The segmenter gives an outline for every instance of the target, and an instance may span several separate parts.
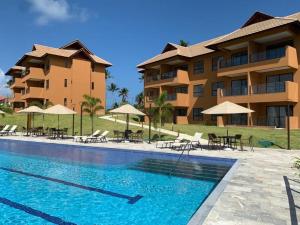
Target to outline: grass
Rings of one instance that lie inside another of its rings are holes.
[[[113,130],[125,130],[125,124],[122,124],[102,119],[95,117],[94,122],[94,130],[99,129],[102,131],[106,130],[110,131],[109,136],[111,137],[113,134]],[[26,127],[27,116],[23,114],[18,114],[16,113],[11,115],[7,114],[4,117],[0,118],[0,124],[3,125],[7,124],[14,125],[18,125],[18,129],[21,130],[22,127]],[[60,128],[68,128],[68,133],[71,134],[72,132],[72,115],[60,115]],[[57,115],[45,115],[45,127],[51,127],[57,128]],[[83,116],[83,135],[88,135],[92,133],[91,128],[91,122],[89,116]],[[80,133],[80,116],[75,114],[75,123],[74,129],[78,136]],[[43,122],[42,121],[42,115],[34,115],[34,127],[42,126]],[[131,126],[128,128],[134,131],[142,128],[138,127]],[[148,130],[144,129],[145,134],[144,135],[144,139],[148,139]],[[152,139],[157,138],[157,132],[152,131]],[[172,137],[165,135],[162,137],[164,141],[172,138]],[[125,119],[125,117],[119,116],[120,119]]]
[[[261,147],[258,142],[260,140],[268,140],[273,142],[283,148],[287,148],[287,129],[260,128],[256,127],[228,127],[229,135],[241,134],[243,139],[245,139],[252,135],[254,136],[254,145],[257,147]],[[165,124],[163,128],[174,131],[191,135],[194,135],[195,132],[202,132],[204,138],[207,138],[208,133],[215,133],[219,136],[224,136],[227,132],[227,127],[220,127],[204,125],[196,124],[181,125],[173,124],[175,125],[169,124]],[[300,130],[291,130],[291,149],[300,149]],[[131,120],[136,122],[136,118],[132,117]],[[276,145],[272,147],[277,148]]]

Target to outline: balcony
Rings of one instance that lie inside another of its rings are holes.
[[[172,104],[175,107],[189,107],[189,97],[187,93],[175,93],[173,94],[168,94],[167,97],[167,102]]]
[[[189,84],[189,81],[188,72],[183,70],[179,70],[175,71],[172,71],[158,75],[154,76],[146,76],[145,79],[145,88],[161,86],[165,85],[166,86],[174,86],[178,85]]]
[[[217,100],[218,104],[226,101],[230,101],[234,103],[240,104],[245,103],[256,103],[279,102],[298,102],[298,83],[289,81],[284,82],[275,82],[269,83],[250,86],[249,89],[243,91],[239,94],[233,94],[229,91],[225,89],[218,89],[218,95]]]
[[[14,92],[14,96],[11,100],[11,102],[25,102],[22,98],[22,93],[20,93]]]
[[[42,87],[30,87],[28,88],[24,91],[22,97],[21,95],[21,99],[25,100],[26,99],[44,99],[44,88]]]
[[[260,73],[273,71],[287,69],[298,69],[297,53],[296,49],[290,46],[286,46],[288,47],[275,49],[271,51],[267,51],[255,53],[249,56],[249,60],[247,57],[231,60],[224,60],[220,61],[217,76],[220,77],[226,76],[229,77],[239,76],[245,74],[249,72],[260,72]]]
[[[23,83],[27,81],[43,81],[45,78],[45,76],[43,68],[29,67],[28,71],[25,76],[22,77],[21,82],[23,82]]]
[[[12,89],[17,88],[25,88],[25,84],[21,81],[23,79],[19,78],[15,78],[10,85],[11,90]]]

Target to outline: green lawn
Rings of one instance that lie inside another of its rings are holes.
[[[243,138],[247,138],[251,135],[255,136],[254,137],[254,146],[261,147],[258,143],[259,140],[269,140],[284,148],[288,147],[287,146],[287,133],[286,129],[261,128],[253,127],[229,127],[229,135],[241,134]],[[182,133],[185,133],[193,136],[195,132],[200,132],[204,133],[204,138],[207,138],[207,133],[215,133],[219,136],[226,135],[227,129],[226,127],[220,127],[204,125],[190,124],[189,125],[165,124],[163,128],[171,130]],[[300,149],[300,130],[291,130],[291,149]],[[136,121],[135,117],[132,117],[131,120]]]
[[[106,130],[110,131],[109,136],[111,137],[113,134],[113,130],[125,130],[125,124],[121,124],[114,122],[102,119],[95,117],[94,122],[94,130],[99,129],[102,131]],[[26,123],[27,119],[26,115],[22,114],[15,114],[11,115],[7,114],[3,117],[0,117],[0,125],[10,124],[11,125],[18,125],[18,130],[21,130],[23,126],[26,127]],[[72,132],[72,115],[61,115],[60,118],[60,128],[68,128],[68,133],[71,134]],[[91,128],[91,122],[89,116],[83,116],[83,135],[88,135],[92,133]],[[57,127],[57,115],[45,115],[45,127]],[[42,126],[42,115],[34,115],[34,127]],[[79,136],[80,130],[80,116],[75,114],[75,131]],[[135,131],[142,128],[131,126],[130,127],[131,130]],[[144,139],[148,139],[148,130],[145,129]],[[158,135],[157,133],[152,131],[152,138]],[[173,138],[168,136],[163,136],[163,139],[168,139]],[[126,119],[121,116],[118,117],[125,120]]]

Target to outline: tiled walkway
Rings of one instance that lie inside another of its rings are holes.
[[[300,178],[295,169],[291,168],[293,160],[300,155],[300,151],[275,150],[267,149],[255,149],[255,152],[243,151],[233,151],[197,150],[190,153],[195,155],[212,156],[235,158],[240,159],[240,165],[213,208],[206,219],[203,225],[286,225],[296,225],[300,219]],[[175,151],[156,149],[154,144],[136,144],[126,143],[122,144],[110,143],[104,143],[102,144],[87,144],[91,146],[98,146],[112,148],[119,148],[141,150],[153,151],[174,152]],[[70,144],[75,144],[71,141],[54,141],[45,139],[18,137],[8,137],[15,139]]]

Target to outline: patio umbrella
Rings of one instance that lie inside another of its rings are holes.
[[[215,115],[220,115],[237,114],[243,114],[255,112],[252,110],[247,108],[231,102],[227,101],[212,107],[201,112],[204,114]],[[227,130],[227,137],[229,136],[228,133],[228,127]]]
[[[59,116],[62,115],[69,115],[76,114],[76,112],[66,107],[59,104],[56,105],[51,107],[45,110],[44,109],[44,113],[49,114],[54,114],[58,116],[58,130],[59,128]]]
[[[126,130],[130,129],[129,128],[129,116],[130,114],[134,115],[138,115],[145,116],[145,114],[137,109],[131,105],[130,104],[126,104],[124,105],[123,105],[115,109],[109,111],[110,113],[121,114],[126,114]]]
[[[24,109],[17,112],[18,113],[23,113],[27,114],[27,132],[28,130],[28,116],[30,115],[34,115],[36,113],[40,113],[38,114],[44,113],[44,110],[36,106],[31,106],[29,107]],[[33,118],[33,128],[34,126],[34,116]]]

